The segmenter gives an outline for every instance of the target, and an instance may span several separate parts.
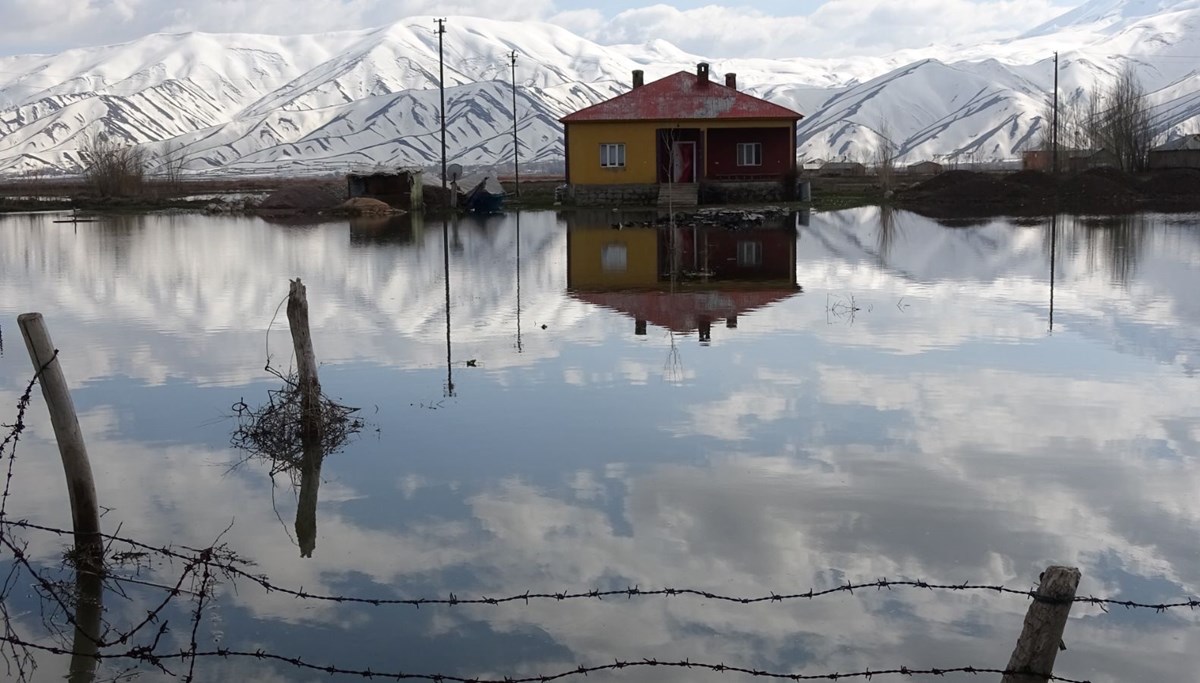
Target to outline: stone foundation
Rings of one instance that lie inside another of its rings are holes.
[[[699,188],[699,200],[701,204],[753,204],[772,203],[791,200],[792,195],[781,181],[740,181],[736,182],[712,182],[702,183]],[[574,204],[581,206],[613,206],[652,207],[657,205],[660,186],[656,184],[623,184],[619,185],[571,185],[569,196]]]
[[[699,199],[702,204],[745,204],[768,203],[786,201],[790,198],[783,183],[779,181],[750,181],[746,182],[734,182],[702,183],[700,187]]]
[[[572,185],[570,193],[571,198],[575,204],[584,206],[591,205],[622,206],[651,207],[656,205],[660,187],[656,184],[623,184],[621,185]]]

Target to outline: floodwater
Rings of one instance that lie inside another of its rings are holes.
[[[673,587],[750,597],[824,589],[882,578],[1032,587],[1045,566],[1066,563],[1083,571],[1079,593],[1157,603],[1200,593],[1200,216],[1152,216],[942,225],[918,215],[865,209],[794,216],[766,229],[739,232],[610,228],[622,215],[537,212],[442,224],[408,221],[283,225],[243,217],[145,216],[73,225],[42,215],[0,217],[0,422],[9,423],[32,369],[15,322],[20,311],[44,312],[72,390],[93,463],[105,530],[156,545],[224,543],[277,585],[311,593],[388,598],[499,597],[525,593]],[[343,669],[490,677],[544,675],[621,660],[685,660],[807,675],[883,668],[1005,667],[1029,601],[1021,596],[901,588],[745,605],[692,596],[523,601],[494,605],[375,606],[300,599],[221,577],[196,629],[198,648],[267,652]],[[263,405],[281,382],[262,368],[292,365],[283,301],[294,276],[307,285],[314,345],[326,394],[360,410],[363,431],[321,463],[314,532],[297,539],[297,491],[290,473],[230,448],[234,404]],[[1192,681],[1200,664],[1200,617],[1187,610],[1159,612],[1075,606],[1055,673],[1095,681]],[[37,392],[17,452],[7,518],[69,528],[67,494],[44,404]],[[175,584],[183,565],[152,561],[104,596],[104,620],[118,630],[138,623],[162,596],[147,584]],[[27,572],[18,574],[6,604],[15,633],[39,644],[71,647],[71,632],[59,611],[39,600]],[[359,680],[251,658],[201,657],[193,670],[198,680]],[[641,667],[593,674],[587,680],[649,681],[749,680],[739,674]],[[161,615],[160,654],[188,650],[194,604],[187,595]],[[38,568],[59,579],[64,539],[33,530],[13,530]],[[68,659],[39,653],[35,680],[62,680]],[[104,661],[95,680],[111,680],[137,662]],[[145,664],[135,681],[167,677]],[[173,659],[166,668],[186,676],[187,660]],[[147,645],[159,630],[155,624],[134,640]]]

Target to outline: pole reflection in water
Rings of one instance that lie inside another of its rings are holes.
[[[1049,331],[1053,333],[1054,321],[1054,302],[1056,271],[1056,254],[1057,232],[1058,218],[1056,210],[1052,215],[1050,240],[1051,238],[1050,261],[1050,291],[1049,314]]]
[[[98,652],[97,642],[100,638],[103,603],[102,579],[99,573],[77,569],[76,574],[76,602],[75,625],[68,679],[69,683],[94,683],[99,660],[95,656]]]
[[[306,443],[300,466],[300,483],[295,523],[295,528],[302,558],[311,558],[315,549],[316,541],[316,511],[323,455],[319,443],[312,445]]]
[[[451,398],[456,395],[453,379],[452,368],[451,328],[450,277],[449,261],[450,249],[450,229],[447,219],[443,216],[443,243],[445,294],[446,342],[447,379],[444,389],[444,395]],[[457,226],[455,232],[457,236]]]
[[[520,213],[519,211],[514,214],[516,238],[516,299],[517,303],[516,312],[516,342],[518,353],[523,352],[522,342],[521,321],[521,242]]]

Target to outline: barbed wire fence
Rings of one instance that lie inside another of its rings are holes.
[[[315,661],[263,649],[240,649],[201,644],[201,626],[206,613],[216,603],[218,584],[250,584],[262,590],[301,600],[382,608],[395,607],[428,608],[611,600],[701,599],[733,606],[789,603],[902,590],[948,593],[972,592],[1025,598],[1033,603],[1084,605],[1107,611],[1114,608],[1151,610],[1159,613],[1200,608],[1200,599],[1190,597],[1158,602],[1142,602],[1114,597],[1076,596],[1068,600],[1053,600],[1031,589],[992,584],[931,582],[917,579],[884,579],[846,583],[823,589],[735,596],[691,587],[626,588],[526,592],[501,596],[408,597],[324,594],[282,584],[259,572],[222,540],[232,524],[205,547],[150,543],[115,533],[102,535],[105,553],[100,567],[77,562],[69,549],[60,568],[40,566],[21,533],[61,539],[65,548],[75,531],[10,517],[8,510],[17,453],[36,382],[53,357],[31,379],[17,401],[15,422],[0,426],[6,433],[0,444],[5,480],[0,499],[0,562],[11,565],[0,586],[0,656],[11,680],[31,681],[39,653],[72,658],[72,671],[110,662],[126,666],[126,675],[142,666],[191,683],[201,659],[250,660],[338,676],[459,683],[541,683],[627,669],[685,669],[776,680],[804,681],[872,680],[877,677],[924,678],[952,675],[1029,675],[1028,671],[976,666],[865,668],[857,671],[809,673],[764,670],[741,665],[655,658],[615,659],[542,674],[488,678],[402,670],[377,670]],[[91,600],[98,605],[106,593],[132,601],[133,589],[148,591],[150,608],[127,624],[114,624],[96,611],[92,624],[83,616]],[[7,605],[14,590],[27,580],[43,606],[44,636],[22,635]],[[1088,683],[1084,680],[1043,673],[1037,680]],[[170,580],[153,580],[152,568],[167,568]],[[172,628],[171,619],[186,619],[181,628]]]

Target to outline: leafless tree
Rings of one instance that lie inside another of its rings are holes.
[[[892,137],[890,123],[885,118],[877,126],[875,131],[879,141],[874,153],[874,164],[881,189],[886,193],[894,189],[896,173],[896,160],[898,156],[898,146]]]
[[[183,182],[183,173],[186,156],[183,146],[179,143],[168,143],[164,149],[159,160],[158,173],[166,191],[177,195],[181,190]]]
[[[1132,65],[1126,64],[1121,70],[1112,84],[1097,97],[1099,104],[1090,120],[1100,147],[1112,153],[1117,159],[1122,169],[1131,172],[1145,170],[1148,165],[1149,154],[1155,135],[1145,91]]]
[[[85,136],[79,149],[84,168],[84,177],[95,192],[102,197],[128,197],[140,195],[143,189],[146,171],[149,160],[147,153],[143,148],[116,140],[102,133]]]

